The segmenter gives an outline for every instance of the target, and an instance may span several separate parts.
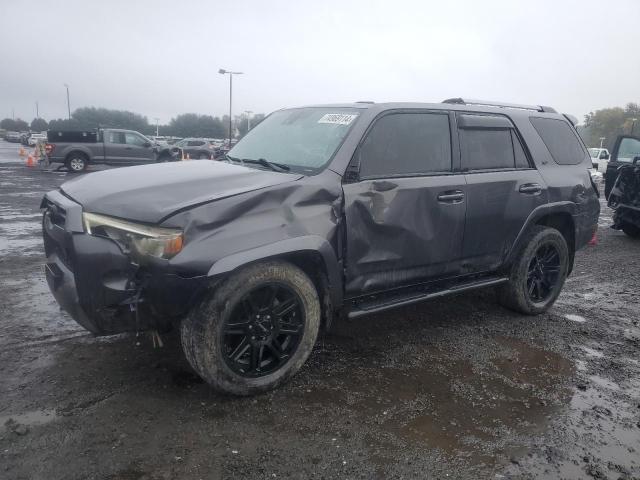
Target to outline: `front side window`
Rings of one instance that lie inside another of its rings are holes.
[[[448,113],[395,113],[386,115],[375,122],[359,149],[360,171],[360,178],[370,178],[415,175],[450,172],[452,164],[451,155],[451,139]]]
[[[359,110],[354,108],[309,107],[277,111],[271,114],[246,134],[228,153],[228,158],[242,160],[265,160],[287,166],[291,171],[307,174],[312,174],[321,171],[331,159],[336,151],[359,116]]]
[[[205,144],[205,142],[203,141],[189,141],[188,143],[187,141],[187,146],[201,146]]]
[[[640,156],[640,140],[633,138],[627,138],[622,139],[618,150],[617,161],[621,162],[630,163],[635,159],[633,158]]]
[[[147,142],[144,138],[139,135],[133,133],[127,132],[125,132],[124,135],[126,144],[131,145],[138,146],[142,147]]]
[[[537,117],[531,117],[530,121],[545,144],[555,162],[564,165],[575,165],[581,163],[585,158],[586,154],[573,128],[566,122],[558,119]]]

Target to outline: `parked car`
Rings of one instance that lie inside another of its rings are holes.
[[[614,210],[612,228],[623,231],[627,235],[633,238],[640,238],[640,137],[622,136],[617,138],[610,163],[611,169],[607,171],[607,180],[609,184],[607,189],[608,206]]]
[[[47,142],[47,136],[46,132],[44,133],[33,133],[29,136],[28,141],[28,145],[31,146],[35,146],[38,142],[43,143]]]
[[[204,138],[185,138],[175,143],[171,149],[174,155],[180,158],[184,157],[188,155],[190,159],[213,159],[214,157],[216,147],[212,141]]]
[[[226,162],[185,162],[97,172],[71,181],[46,194],[42,204],[47,283],[58,302],[80,325],[100,336],[128,331],[180,329],[184,354],[197,373],[217,390],[245,396],[273,388],[291,378],[309,357],[320,328],[327,328],[335,318],[355,317],[470,289],[494,287],[502,305],[527,315],[543,313],[553,305],[573,267],[574,254],[595,236],[600,206],[589,172],[590,158],[572,123],[549,107],[497,104],[451,99],[439,104],[345,104],[287,109],[273,113],[253,129],[226,155]]]
[[[19,143],[20,141],[20,135],[22,135],[18,132],[14,132],[10,131],[5,133],[5,137],[4,137],[6,141],[14,143]]]
[[[609,151],[605,148],[589,148],[588,150],[591,158],[593,167],[595,170],[606,171],[607,162],[610,157]]]
[[[89,164],[136,165],[170,161],[175,159],[168,145],[159,144],[152,141],[140,133],[135,131],[118,129],[103,129],[95,131],[48,131],[48,142],[45,147],[50,163],[63,163],[71,172],[80,172],[86,169]]]

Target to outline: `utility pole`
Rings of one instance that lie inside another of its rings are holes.
[[[232,83],[233,75],[240,75],[244,73],[242,72],[229,71],[224,69],[219,69],[219,74],[229,74],[230,83],[229,84],[230,89],[229,100],[229,150],[231,147],[231,142],[233,134],[232,117]]]
[[[158,126],[159,118],[156,117],[154,118],[156,122],[156,137],[160,136],[159,135],[159,129],[158,131],[159,127]]]
[[[12,119],[15,120],[15,110],[16,109],[12,108]]]
[[[633,118],[632,121],[630,135],[633,135],[635,124],[637,120],[637,118]]]
[[[603,147],[603,141],[604,141],[606,137],[602,137],[598,138],[600,139],[600,149],[604,148]]]
[[[250,128],[250,117],[253,112],[251,111],[247,111],[243,112],[247,115],[247,133],[249,132]]]
[[[39,108],[38,101],[35,102],[36,110],[36,118],[39,118]]]
[[[67,99],[68,113],[68,118],[70,121],[71,117],[70,104],[69,87],[68,84],[64,84],[64,85],[66,88]]]

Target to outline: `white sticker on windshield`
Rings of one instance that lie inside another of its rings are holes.
[[[355,114],[344,114],[334,113],[332,114],[326,114],[318,120],[318,123],[331,124],[348,125],[359,115]]]

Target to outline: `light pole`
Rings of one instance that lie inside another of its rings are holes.
[[[637,120],[637,118],[630,119],[632,120],[630,135],[633,135],[635,124]]]
[[[229,105],[229,148],[231,148],[232,130],[232,83],[233,75],[239,75],[244,73],[242,72],[238,72],[230,71],[223,69],[219,69],[218,73],[223,74],[229,74],[230,83],[229,84],[230,88]]]
[[[159,128],[158,126],[159,118],[155,117],[154,118],[156,122],[156,137],[160,136],[159,135]]]
[[[600,149],[604,148],[603,147],[603,141],[604,141],[606,137],[602,137],[598,138],[600,139]]]
[[[39,106],[38,101],[35,102],[36,110],[36,118],[39,118]]]
[[[247,115],[247,133],[249,132],[250,128],[250,117],[253,112],[251,111],[247,111],[243,112]]]
[[[71,117],[70,108],[70,103],[69,88],[68,84],[64,84],[64,85],[66,88],[67,101],[68,111],[68,118],[70,121]]]

